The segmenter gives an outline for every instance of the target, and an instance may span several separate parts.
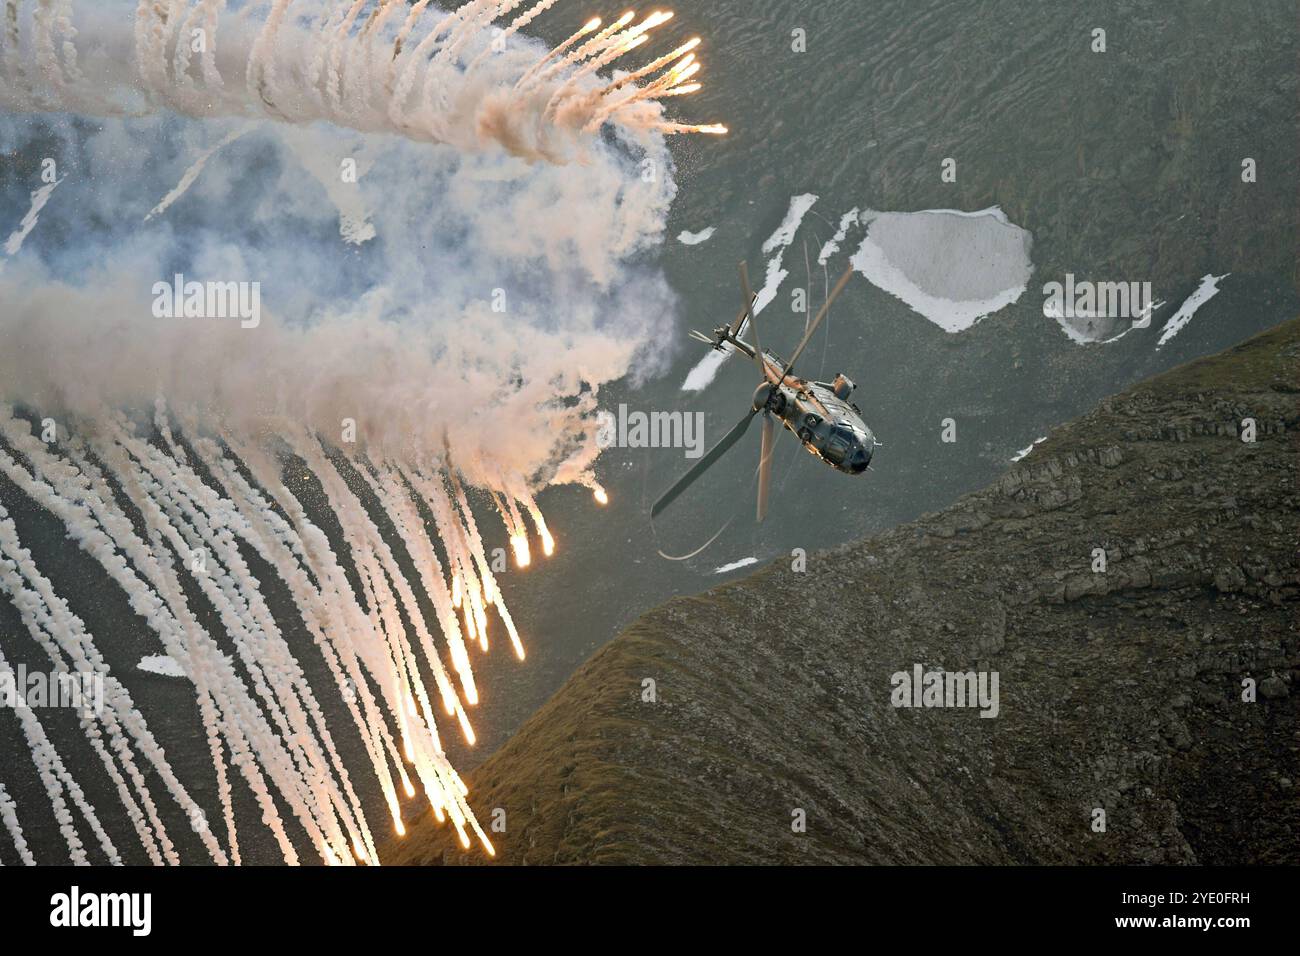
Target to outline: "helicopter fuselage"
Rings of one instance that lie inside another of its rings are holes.
[[[759,386],[754,395],[753,406],[758,411],[766,410],[777,416],[788,430],[794,433],[807,451],[838,471],[849,474],[860,474],[868,470],[876,445],[874,434],[862,419],[860,410],[849,400],[855,386],[841,374],[834,383],[809,381],[793,375],[782,376],[786,362],[769,350],[762,350],[762,360],[767,382]],[[737,336],[726,335],[724,340],[753,359],[756,349]]]
[[[855,476],[868,470],[878,443],[850,398],[856,386],[841,373],[830,383],[806,380],[792,373],[814,334],[854,272],[850,265],[827,296],[815,318],[806,320],[804,336],[788,362],[759,346],[757,326],[753,326],[754,346],[739,337],[748,319],[752,324],[757,299],[749,283],[747,265],[742,261],[739,267],[744,307],[731,324],[715,329],[713,338],[693,329],[690,336],[725,354],[733,350],[757,362],[762,380],[752,398],[750,410],[707,453],[656,500],[649,511],[652,520],[741,440],[754,421],[761,416],[762,426],[756,501],[757,522],[763,522],[770,498],[772,460],[778,420],[797,437],[804,448],[837,471]]]

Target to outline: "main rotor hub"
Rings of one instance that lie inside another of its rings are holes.
[[[784,394],[768,381],[758,386],[753,397],[752,406],[755,411],[770,411],[779,415],[784,411],[786,400]]]

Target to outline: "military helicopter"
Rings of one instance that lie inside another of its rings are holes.
[[[778,421],[796,435],[806,450],[838,471],[856,476],[869,469],[875,448],[880,445],[850,399],[856,385],[841,373],[830,383],[804,380],[792,374],[793,368],[853,272],[847,268],[813,321],[808,323],[804,337],[788,363],[761,346],[753,309],[757,296],[751,292],[746,262],[739,265],[744,307],[734,321],[715,330],[713,338],[693,330],[691,336],[719,351],[740,352],[756,362],[762,380],[753,396],[750,412],[683,476],[656,501],[651,510],[652,520],[740,440],[758,413],[763,415],[756,519],[762,523],[768,510],[771,465]],[[753,346],[739,337],[747,319],[753,336]]]

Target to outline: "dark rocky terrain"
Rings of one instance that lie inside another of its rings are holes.
[[[745,580],[654,609],[598,652],[507,744],[470,776],[471,800],[486,826],[504,808],[507,832],[494,835],[500,862],[533,863],[1300,863],[1300,649],[1296,474],[1300,437],[1300,319],[1223,352],[1150,379],[1056,431],[989,488],[960,498],[951,508],[835,551],[809,554],[805,574],[780,561]],[[918,664],[955,671],[989,668],[1000,675],[1000,715],[986,720],[970,709],[894,709],[890,676]],[[476,862],[428,818],[387,854],[390,863]],[[1258,423],[1255,443],[1238,438],[1247,417]],[[1106,572],[1092,572],[1094,548],[1106,549]],[[806,833],[791,830],[794,809],[806,810]],[[1257,699],[1243,701],[1243,679],[1256,681]],[[644,680],[654,680],[658,702],[643,701]],[[1106,810],[1105,833],[1092,828],[1096,808]]]

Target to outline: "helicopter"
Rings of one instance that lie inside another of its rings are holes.
[[[652,505],[652,520],[738,442],[760,412],[763,416],[757,499],[757,519],[761,524],[768,510],[772,456],[775,444],[777,421],[793,432],[806,450],[831,467],[846,474],[859,475],[868,470],[876,448],[881,446],[850,399],[857,386],[841,372],[830,383],[805,380],[792,374],[794,366],[853,273],[851,265],[835,285],[788,362],[761,346],[754,310],[757,297],[751,290],[746,262],[739,263],[743,308],[734,321],[714,330],[713,338],[692,329],[691,336],[718,351],[745,355],[757,364],[761,380],[753,396],[749,413]],[[747,320],[753,339],[752,345],[740,337]]]

